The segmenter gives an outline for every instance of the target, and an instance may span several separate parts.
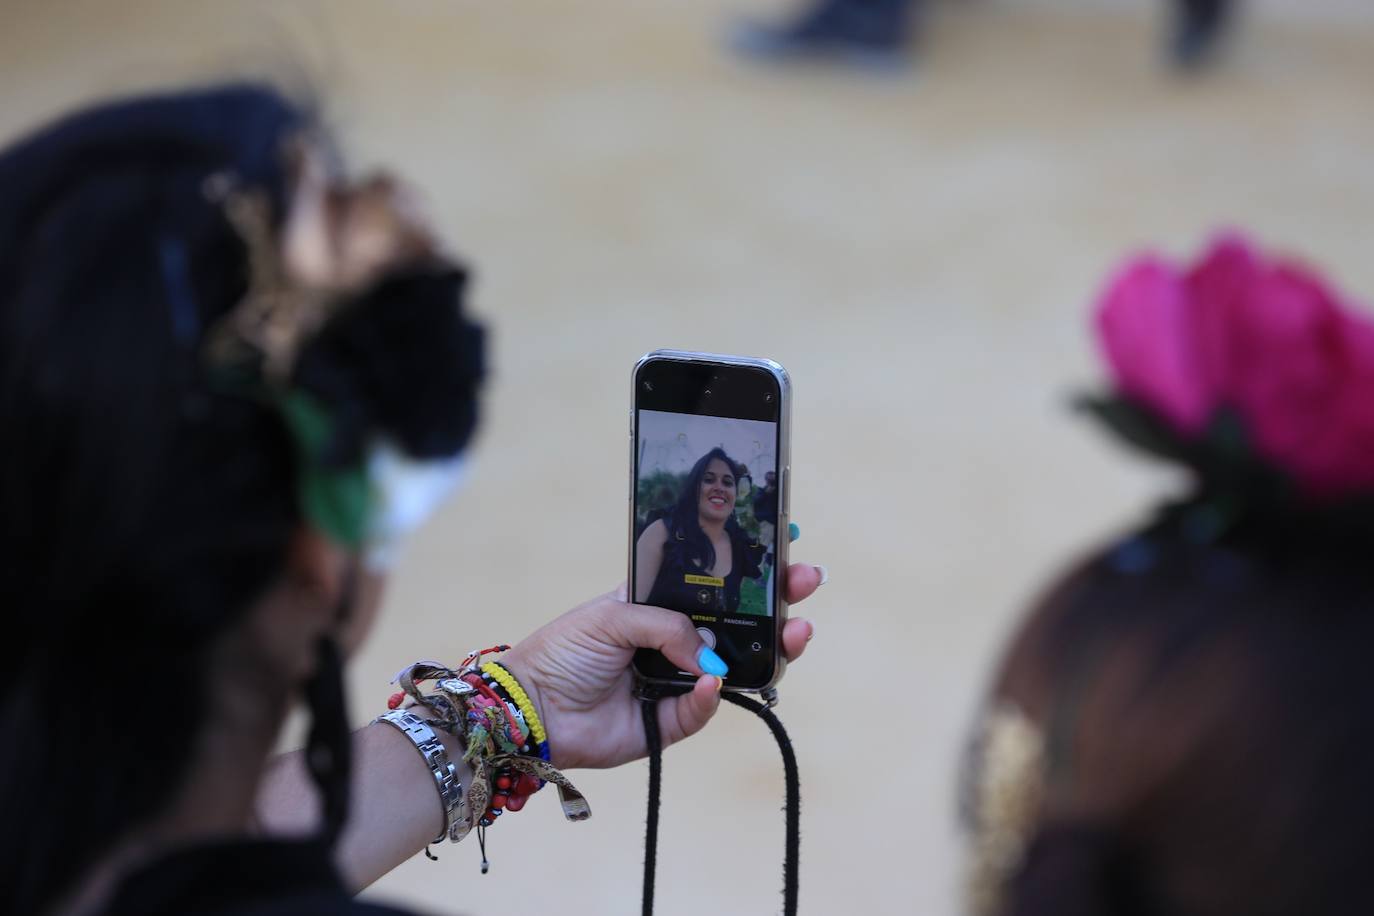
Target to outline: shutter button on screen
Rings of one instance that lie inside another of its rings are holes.
[[[717,644],[716,635],[712,630],[704,627],[698,627],[697,632],[708,647],[714,650]]]

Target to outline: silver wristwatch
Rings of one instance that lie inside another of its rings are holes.
[[[432,773],[444,812],[444,829],[431,843],[438,843],[447,838],[455,842],[465,837],[470,830],[470,822],[464,811],[466,806],[464,788],[457,769],[435,731],[424,721],[409,711],[398,709],[379,716],[375,721],[386,722],[405,734],[417,748]]]

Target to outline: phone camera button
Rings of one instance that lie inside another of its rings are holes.
[[[705,627],[698,627],[697,632],[707,646],[713,650],[716,648],[717,642],[716,634],[711,630]]]

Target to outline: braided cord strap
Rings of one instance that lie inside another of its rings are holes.
[[[645,842],[645,852],[642,891],[642,916],[652,916],[655,894],[657,844],[661,793],[662,761],[662,743],[657,716],[657,699],[641,698],[641,710],[645,732],[649,763],[649,776]]]
[[[735,705],[755,713],[765,722],[776,740],[783,760],[785,786],[784,916],[796,916],[799,891],[800,818],[800,799],[799,770],[794,749],[785,728],[769,706],[741,693],[722,693],[722,698]]]
[[[783,759],[785,782],[785,811],[786,819],[784,869],[784,916],[796,916],[799,892],[800,804],[799,771],[794,750],[783,725],[767,705],[738,693],[724,692],[721,698],[735,705],[753,712],[765,721],[777,742]],[[641,689],[639,694],[649,760],[649,788],[647,809],[642,901],[642,916],[652,916],[654,905],[656,862],[662,770],[662,741],[657,718],[657,704],[666,692],[653,692]]]

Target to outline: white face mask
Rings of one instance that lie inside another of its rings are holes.
[[[368,473],[372,497],[364,559],[367,569],[372,572],[384,572],[392,567],[404,539],[429,519],[446,498],[462,484],[466,475],[467,457],[462,453],[447,459],[421,461],[411,458],[390,442],[382,442],[373,447],[369,458]]]

